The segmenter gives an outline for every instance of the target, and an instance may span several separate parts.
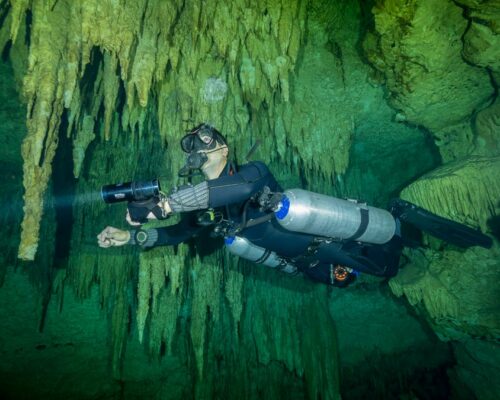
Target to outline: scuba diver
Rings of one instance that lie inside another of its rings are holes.
[[[181,139],[181,148],[187,155],[186,163],[178,174],[187,178],[200,171],[206,180],[198,184],[178,187],[166,196],[159,190],[144,199],[129,201],[126,219],[132,225],[138,225],[153,219],[165,219],[175,213],[184,213],[181,221],[174,225],[153,229],[122,230],[107,226],[97,237],[99,246],[105,248],[129,244],[149,248],[162,245],[177,245],[199,235],[203,230],[210,229],[212,236],[222,236],[229,251],[243,258],[292,274],[302,274],[313,280],[342,288],[353,282],[360,272],[382,277],[391,277],[397,274],[402,249],[406,245],[413,245],[402,234],[402,225],[408,224],[446,241],[461,247],[479,246],[492,247],[491,239],[479,231],[453,221],[440,217],[401,199],[392,200],[389,210],[378,209],[353,200],[345,200],[297,189],[283,191],[265,164],[255,160],[239,167],[227,160],[229,152],[226,140],[218,130],[206,124],[200,124]],[[124,195],[108,190],[110,186],[103,187],[103,198],[106,202],[123,201]],[[119,200],[108,200],[114,196]]]

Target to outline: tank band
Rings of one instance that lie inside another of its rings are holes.
[[[255,263],[259,264],[263,263],[268,259],[271,254],[271,251],[267,249],[265,249],[265,251],[263,255],[258,259],[254,261]]]
[[[362,208],[360,210],[361,217],[361,221],[359,226],[356,232],[350,237],[345,240],[356,240],[362,236],[365,233],[368,226],[369,220],[369,213],[368,209]]]

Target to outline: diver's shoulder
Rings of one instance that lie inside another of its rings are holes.
[[[241,168],[258,168],[259,170],[263,170],[268,171],[269,169],[267,165],[262,161],[257,160],[255,161],[251,161],[241,166]]]
[[[251,171],[258,172],[259,176],[263,176],[271,174],[270,170],[269,169],[265,163],[261,161],[251,161],[241,166],[240,167],[240,172],[247,172]]]

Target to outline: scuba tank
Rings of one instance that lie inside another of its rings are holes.
[[[281,226],[289,231],[298,232],[341,240],[353,240],[361,242],[376,244],[383,244],[389,241],[394,235],[396,231],[396,221],[390,212],[353,201],[340,199],[299,189],[292,189],[284,192],[283,197],[275,213],[276,219]]]
[[[225,243],[226,247],[231,253],[240,257],[254,262],[258,264],[263,264],[271,268],[277,268],[282,271],[288,273],[293,274],[297,272],[297,268],[293,265],[286,262],[283,258],[279,257],[276,253],[251,243],[248,239],[237,236],[225,237]]]

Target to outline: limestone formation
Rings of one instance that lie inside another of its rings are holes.
[[[496,243],[492,250],[475,247],[463,250],[450,246],[439,252],[433,249],[408,251],[407,255],[411,262],[389,283],[393,291],[397,296],[405,295],[411,304],[425,310],[438,334],[443,339],[464,340],[470,338],[485,338],[494,340],[500,336],[499,304],[498,299],[500,295],[496,282],[499,278],[498,257],[498,247]],[[444,217],[475,227],[480,227],[483,232],[491,232],[491,222],[498,214],[499,209],[500,189],[498,178],[500,171],[500,158],[473,157],[469,159],[443,166],[418,180],[406,188],[402,193],[402,197]]]
[[[467,340],[467,341],[455,344],[454,349],[457,356],[457,361],[456,365],[450,373],[450,377],[454,385],[453,393],[457,398],[474,396],[479,399],[495,399],[500,391],[500,383],[498,379],[499,374],[500,348],[498,343],[487,342],[480,340]]]
[[[461,251],[449,249],[441,253],[430,250],[424,252],[412,251],[407,253],[411,261],[398,275],[390,281],[390,287],[397,296],[405,295],[411,305],[424,310],[434,330],[442,340],[464,340],[472,338],[478,338],[494,341],[500,337],[500,320],[498,316],[500,312],[498,301],[500,292],[495,282],[500,278],[498,258],[498,249],[493,252],[497,259],[492,258],[491,252],[480,248],[472,248],[465,251]]]
[[[500,151],[500,101],[497,96],[496,101],[490,106],[480,111],[475,117],[474,124],[477,134],[477,147],[476,151],[481,154],[488,155],[498,155]]]
[[[477,156],[445,165],[427,174],[404,189],[401,193],[401,197],[443,217],[473,226],[480,227],[484,233],[489,230],[488,221],[496,215],[498,211],[500,195],[500,182],[498,178],[500,171],[500,157],[481,157]]]
[[[487,71],[470,65],[462,57],[462,37],[467,27],[467,22],[462,16],[463,10],[452,1],[424,0],[403,1],[399,0],[388,0],[377,3],[373,9],[375,21],[374,31],[368,35],[364,43],[364,47],[369,60],[376,69],[383,73],[390,94],[389,99],[392,105],[408,122],[425,127],[438,137],[441,131],[466,123],[475,110],[486,104],[493,97],[494,89],[490,82]],[[471,135],[465,134],[452,152],[443,144],[445,161],[463,156],[463,149],[473,145]],[[463,128],[458,128],[459,136]]]
[[[91,383],[91,396],[181,398],[286,398],[338,399],[346,381],[354,395],[362,375],[365,393],[383,398],[411,392],[407,378],[423,366],[434,371],[459,361],[451,373],[454,389],[485,367],[484,377],[495,376],[494,341],[498,339],[498,242],[492,250],[474,248],[464,251],[426,237],[424,250],[406,251],[407,266],[389,283],[394,294],[407,298],[418,314],[390,293],[383,280],[363,277],[345,293],[236,259],[223,250],[221,240],[202,235],[186,244],[143,251],[136,247],[97,249],[95,237],[107,224],[125,229],[125,204],[105,205],[99,197],[100,185],[158,177],[166,191],[185,182],[176,175],[185,158],[177,144],[184,131],[205,120],[225,134],[235,158],[241,164],[257,139],[261,143],[254,155],[267,163],[284,188],[299,187],[341,197],[359,197],[384,208],[386,200],[403,190],[401,196],[440,215],[496,234],[500,203],[498,133],[496,6],[495,1],[381,0],[370,10],[365,2],[313,0],[202,1],[114,0],[0,1],[0,45],[3,57],[15,71],[2,74],[0,98],[13,97],[16,84],[25,108],[23,118],[10,102],[3,119],[0,154],[7,180],[0,182],[5,210],[0,216],[3,241],[0,246],[0,300],[7,324],[0,330],[1,367],[33,365],[53,353],[63,364],[55,369],[66,393],[77,397],[67,377]],[[38,391],[36,379],[44,380],[49,399],[57,390],[48,372],[30,373],[30,384]],[[21,162],[24,166],[24,220],[22,237],[19,231],[22,216]],[[428,326],[443,340],[435,358],[424,359],[438,341]],[[80,359],[86,366],[97,362],[99,374],[74,367]],[[62,189],[67,190],[68,207],[55,207]],[[178,223],[178,216],[148,227]],[[73,176],[58,181],[60,171],[71,171]],[[387,388],[396,380],[401,387],[393,393]],[[480,359],[470,360],[469,352],[481,351]],[[84,352],[93,346],[95,337],[95,358]],[[21,378],[8,387],[24,388]],[[475,388],[474,394],[496,393]],[[20,129],[24,117],[27,131]]]
[[[470,62],[478,66],[490,69],[497,74],[500,72],[500,3],[495,0],[477,2],[473,0],[458,0],[457,3],[465,8],[466,12],[466,16],[470,23],[464,37],[463,56]]]
[[[206,121],[230,132],[247,132],[250,110],[257,112],[265,104],[272,111],[274,102],[288,102],[290,98],[289,74],[294,70],[304,34],[307,2],[260,1],[248,7],[244,1],[234,2],[229,6],[217,1],[190,3],[185,7],[176,2],[146,1],[118,3],[111,1],[84,1],[30,2],[12,0],[7,25],[3,26],[1,37],[4,44],[9,36],[15,43],[24,20],[24,14],[29,11],[32,16],[28,70],[22,89],[28,105],[28,134],[23,145],[25,192],[25,217],[19,257],[30,260],[35,257],[43,206],[42,197],[51,175],[51,165],[57,146],[57,137],[63,112],[68,111],[71,131],[67,133],[75,139],[75,177],[79,173],[85,151],[93,136],[99,133],[101,139],[110,140],[112,119],[121,117],[122,129],[142,133],[147,123],[145,110],[150,103],[157,109],[160,133],[166,143],[175,142],[186,128],[199,121]],[[214,79],[222,83],[227,90],[217,102],[207,101],[203,91]],[[89,118],[97,119],[102,106],[104,112],[103,133],[90,130]],[[117,97],[121,89],[126,98],[121,115],[117,115]],[[93,92],[91,98],[79,81],[82,77],[96,81],[87,83]],[[94,68],[99,72],[94,77],[90,72]],[[319,163],[315,166],[321,170],[323,164]]]

